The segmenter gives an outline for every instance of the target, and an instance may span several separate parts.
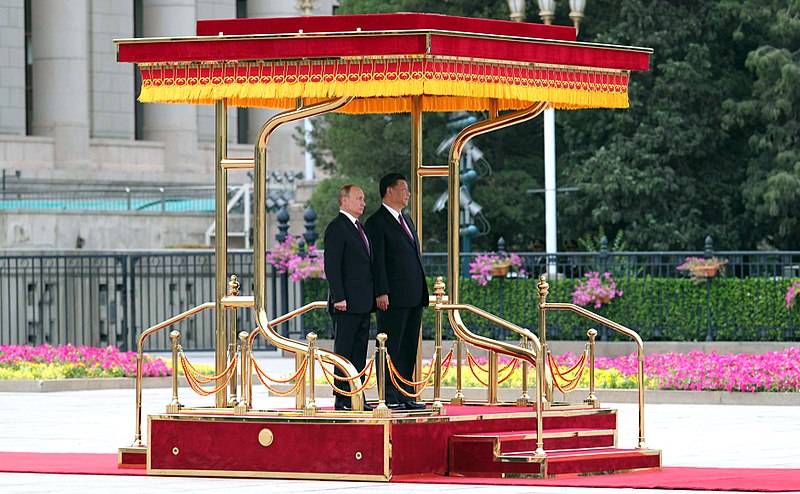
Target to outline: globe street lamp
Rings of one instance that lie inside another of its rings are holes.
[[[545,217],[546,237],[545,248],[547,256],[548,276],[555,276],[557,267],[555,256],[557,252],[556,175],[555,130],[555,115],[553,107],[544,110],[544,159]],[[556,0],[538,0],[539,16],[545,24],[551,24],[555,16],[556,6]],[[569,15],[573,21],[577,34],[586,4],[586,0],[568,0],[571,11]],[[507,0],[511,12],[510,19],[514,21],[522,21],[525,16],[525,0]]]

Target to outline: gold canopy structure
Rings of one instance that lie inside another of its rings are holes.
[[[252,300],[259,327],[275,347],[298,353],[305,352],[308,346],[279,336],[270,326],[266,311],[266,201],[265,178],[269,174],[266,150],[269,134],[279,125],[331,111],[351,113],[411,112],[411,167],[412,217],[421,232],[421,193],[423,176],[447,176],[449,181],[448,212],[448,297],[450,304],[459,304],[459,165],[461,152],[471,137],[530,120],[547,108],[627,108],[630,71],[647,70],[652,49],[577,42],[574,28],[416,13],[215,20],[198,20],[196,36],[116,40],[119,61],[138,65],[142,78],[140,102],[214,104],[216,108],[216,372],[226,368],[226,307],[250,305],[246,297],[227,297],[227,222],[226,205],[227,169],[254,167],[254,296]],[[489,111],[489,118],[465,128],[453,141],[447,166],[425,166],[422,162],[422,112],[459,110]],[[266,121],[258,136],[252,159],[227,157],[227,107],[254,106],[288,110]],[[536,355],[527,349],[473,335],[466,329],[456,309],[449,314],[454,331],[467,342],[534,362]],[[349,377],[357,374],[351,364],[336,354],[319,351],[322,359],[343,369]],[[226,389],[216,394],[217,407],[226,407]],[[361,409],[360,396],[353,396],[353,409]]]

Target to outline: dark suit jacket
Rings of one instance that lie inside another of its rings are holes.
[[[324,268],[329,287],[328,311],[334,313],[333,303],[343,300],[347,300],[347,312],[355,314],[375,312],[375,293],[373,287],[373,278],[370,253],[365,245],[361,235],[354,224],[341,212],[327,227],[324,236]]]
[[[405,308],[428,305],[429,299],[428,290],[423,268],[417,232],[409,216],[403,213],[404,219],[414,238],[413,243],[398,221],[383,205],[366,220],[365,227],[372,244],[373,258],[373,272],[375,279],[375,292],[377,296],[388,294],[391,308]]]

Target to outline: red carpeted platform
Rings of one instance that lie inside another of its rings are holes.
[[[800,469],[758,469],[666,467],[659,471],[638,472],[609,475],[564,477],[553,479],[505,478],[477,478],[449,477],[437,475],[396,476],[390,481],[401,483],[452,484],[481,484],[521,486],[582,487],[705,490],[771,492],[785,492],[800,491]],[[144,469],[121,469],[117,467],[117,454],[0,452],[0,471],[5,472],[52,474],[123,475],[147,475]]]

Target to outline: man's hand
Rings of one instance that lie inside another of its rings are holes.
[[[335,302],[333,305],[334,309],[343,312],[347,310],[347,304],[346,300],[342,300],[342,301]]]
[[[389,304],[389,299],[388,294],[383,294],[385,295],[378,296],[376,299],[376,304],[379,309],[383,311],[387,311]]]

